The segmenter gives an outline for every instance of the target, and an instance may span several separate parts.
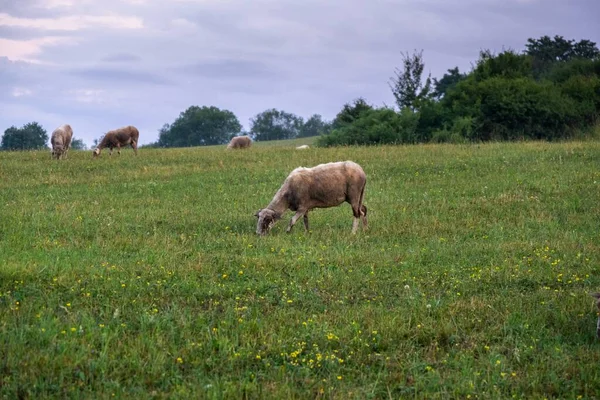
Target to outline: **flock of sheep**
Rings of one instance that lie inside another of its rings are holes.
[[[309,231],[308,212],[315,208],[325,208],[338,206],[344,202],[348,202],[351,206],[354,218],[352,228],[352,234],[356,233],[360,221],[362,221],[363,229],[367,229],[367,208],[363,203],[366,180],[366,175],[360,165],[352,161],[343,161],[321,164],[311,168],[300,167],[293,170],[285,180],[268,205],[264,208],[257,211],[254,216],[258,218],[256,232],[260,236],[265,236],[288,209],[295,212],[289,223],[286,231],[290,232],[295,223],[303,217],[305,231]],[[115,146],[119,154],[122,146],[131,145],[136,155],[139,136],[139,131],[132,125],[107,132],[93,153],[94,158],[99,156],[102,149],[108,147],[111,155]],[[52,151],[52,157],[59,159],[66,156],[71,143],[73,132],[71,127],[67,123],[54,130],[51,137]],[[252,140],[247,136],[233,137],[226,149],[242,149],[251,147]],[[600,293],[591,293],[597,302],[597,306],[600,310]],[[600,313],[597,322],[597,335],[600,339]],[[307,149],[307,145],[296,147],[300,150]]]
[[[133,126],[127,126],[110,131],[106,133],[96,148],[93,152],[93,157],[99,156],[102,150],[108,147],[111,155],[115,146],[119,155],[122,146],[130,145],[137,156],[137,145],[139,137],[139,130]],[[67,154],[72,142],[73,130],[69,124],[64,124],[54,130],[51,136],[52,157],[58,159],[67,158]]]
[[[352,228],[352,234],[356,233],[360,221],[362,221],[363,229],[367,229],[367,208],[363,203],[366,180],[366,175],[361,166],[351,160],[321,164],[311,168],[300,167],[293,170],[288,176],[269,204],[264,208],[257,211],[254,216],[258,218],[256,233],[262,236],[266,235],[274,225],[288,209],[295,212],[288,225],[286,232],[290,231],[299,218],[303,218],[305,230],[309,231],[308,218],[308,212],[315,208],[326,208],[338,206],[347,201],[351,206],[354,218]],[[108,147],[111,155],[115,147],[120,155],[120,147],[130,145],[137,156],[137,146],[139,138],[139,130],[133,126],[128,126],[107,132],[93,152],[93,157],[99,156],[102,150]],[[73,131],[70,125],[66,124],[55,129],[51,135],[52,157],[57,159],[66,158],[72,141]],[[252,140],[247,136],[240,136],[232,138],[226,149],[241,149],[251,147]],[[308,149],[307,145],[297,146],[298,150]]]

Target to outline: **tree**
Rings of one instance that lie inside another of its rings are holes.
[[[538,39],[528,38],[525,53],[533,58],[533,65],[534,75],[538,77],[548,70],[554,63],[569,61],[575,59],[582,59],[595,60],[600,58],[600,52],[596,45],[596,43],[588,40],[582,40],[578,42],[565,39],[561,36],[557,35],[552,38],[548,36],[543,36]]]
[[[0,145],[0,149],[5,150],[20,150],[43,149],[47,148],[48,136],[46,130],[41,127],[37,122],[33,122],[26,124],[21,128],[17,128],[12,126],[5,131]]]
[[[290,113],[283,111],[274,109],[270,109],[256,115],[251,119],[250,130],[250,135],[257,141],[289,139],[297,137],[300,133],[304,123],[302,118]]]
[[[467,74],[463,74],[459,72],[459,67],[456,67],[448,70],[439,81],[435,78],[433,79],[434,89],[432,95],[438,99],[443,97],[448,90],[454,87],[461,81],[466,78]]]
[[[421,101],[426,99],[430,96],[431,86],[431,79],[430,74],[423,83],[422,76],[424,68],[424,64],[422,56],[423,50],[419,52],[415,51],[413,55],[406,53],[401,53],[403,58],[402,65],[402,69],[398,68],[395,69],[395,76],[390,79],[389,85],[395,98],[397,106],[400,110],[408,108],[414,111],[418,110]]]
[[[324,133],[328,132],[330,128],[330,124],[322,120],[321,115],[315,114],[304,123],[300,130],[298,137],[306,137],[317,136]]]
[[[342,110],[338,113],[334,119],[331,124],[331,129],[338,129],[344,126],[348,125],[352,123],[361,117],[364,113],[368,111],[373,110],[373,106],[367,103],[364,98],[361,97],[354,100],[352,104],[348,103],[344,104]]]
[[[87,148],[87,147],[84,142],[80,139],[73,139],[71,143],[71,148],[74,150],[86,150]]]
[[[159,131],[159,136],[158,145],[161,147],[179,147],[202,146],[224,144],[241,131],[242,127],[237,118],[230,110],[222,110],[214,106],[208,107],[192,106],[180,114],[178,118],[171,124],[164,124]]]
[[[480,81],[494,77],[501,77],[509,79],[513,79],[527,77],[532,77],[532,58],[527,55],[518,53],[512,49],[508,49],[496,55],[489,50],[480,51],[480,55],[472,74],[475,80]]]
[[[416,143],[418,139],[415,134],[419,118],[419,115],[406,108],[399,113],[391,108],[380,108],[364,111],[359,118],[352,122],[332,131],[329,135],[320,136],[316,141],[316,145],[324,147],[347,145],[366,145],[387,144]]]

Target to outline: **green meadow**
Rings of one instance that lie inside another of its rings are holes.
[[[68,160],[50,160],[50,152],[0,152],[0,398],[117,398],[430,399],[580,399],[600,399],[600,344],[595,335],[597,312],[590,292],[600,291],[600,142],[592,141],[355,147],[294,150],[301,141],[254,144],[249,150],[226,151],[224,146],[178,149],[141,149],[137,158],[130,149],[93,160],[90,151],[70,151]],[[352,214],[349,204],[310,212],[311,232],[306,233],[300,221],[289,235],[284,230],[293,213],[288,211],[267,237],[257,237],[255,211],[267,205],[291,169],[347,159],[360,163],[367,175],[365,202],[369,211],[369,230],[351,234]]]

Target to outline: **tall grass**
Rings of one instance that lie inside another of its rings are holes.
[[[225,151],[224,147],[184,149],[142,149],[136,158],[130,149],[92,161],[90,152],[70,152],[68,160],[52,161],[48,152],[0,153],[0,395],[6,398],[337,398],[598,398],[600,394],[600,354],[595,334],[596,309],[588,293],[600,289],[600,142],[472,144],[294,150],[294,146],[258,144],[245,151]],[[351,236],[352,213],[348,205],[311,212],[311,232],[307,235],[299,223],[289,235],[284,232],[290,213],[264,238],[256,237],[254,211],[266,206],[289,172],[297,167],[350,158],[362,165],[368,177],[365,202],[369,208],[369,230]]]

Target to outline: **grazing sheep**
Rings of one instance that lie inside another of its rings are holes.
[[[360,218],[363,224],[363,229],[367,229],[367,209],[363,202],[364,193],[366,182],[366,176],[362,168],[357,164],[351,161],[344,161],[317,165],[311,168],[300,167],[293,170],[288,176],[267,207],[258,211],[255,215],[258,219],[256,233],[262,236],[266,235],[287,209],[297,212],[292,218],[287,228],[288,233],[300,217],[303,217],[305,229],[309,230],[307,213],[314,208],[325,208],[338,206],[345,201],[351,205],[354,217],[352,233],[356,233]]]
[[[71,126],[68,124],[64,124],[54,130],[51,136],[51,141],[52,149],[51,156],[52,158],[61,159],[62,157],[67,158],[67,153],[69,148],[71,144],[73,133]]]
[[[250,137],[248,136],[236,136],[238,137],[233,137],[227,147],[227,149],[238,149],[249,148],[251,145],[252,141]]]
[[[295,148],[298,150],[310,149],[309,148],[309,146],[307,145],[302,145]]]
[[[133,126],[128,126],[107,132],[93,153],[94,158],[100,155],[102,149],[108,147],[110,150],[109,155],[112,155],[113,148],[116,147],[119,155],[122,146],[131,145],[134,151],[135,155],[137,155],[137,145],[139,137],[139,130]]]
[[[595,298],[596,298],[596,304],[599,310],[598,314],[597,325],[597,329],[596,334],[597,332],[597,337],[600,338],[600,293],[592,293],[591,296]]]

